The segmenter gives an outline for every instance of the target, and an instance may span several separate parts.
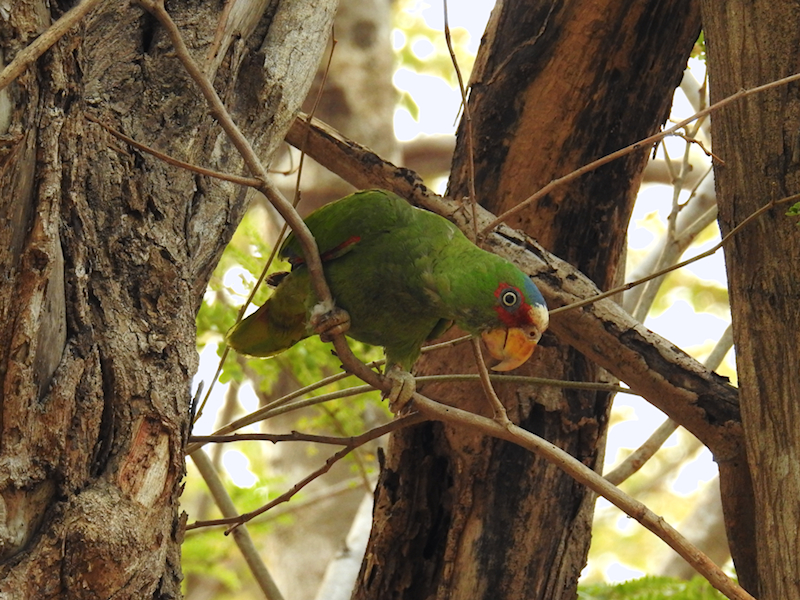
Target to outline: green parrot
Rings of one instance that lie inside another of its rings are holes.
[[[422,343],[441,335],[454,323],[472,335],[481,335],[491,355],[501,361],[492,369],[507,372],[528,360],[548,323],[548,311],[542,296],[530,278],[505,259],[476,247],[455,225],[439,215],[413,207],[401,197],[384,190],[360,191],[315,210],[305,221],[317,242],[327,281],[337,306],[350,313],[349,337],[385,349],[387,366],[409,372],[420,355]],[[271,297],[257,311],[233,327],[227,334],[227,343],[239,353],[259,357],[272,357],[312,334],[308,325],[318,301],[313,291],[298,239],[291,234],[281,247],[280,255],[292,264],[292,270],[271,279],[278,285]]]

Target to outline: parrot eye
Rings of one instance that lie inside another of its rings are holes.
[[[516,291],[510,289],[503,291],[500,297],[502,302],[504,306],[508,307],[512,307],[516,305],[519,301],[519,297]]]

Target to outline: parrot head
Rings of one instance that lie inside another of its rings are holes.
[[[481,336],[490,354],[501,362],[491,368],[496,371],[509,371],[518,367],[528,360],[549,323],[548,311],[542,295],[527,275],[517,271],[518,275],[509,281],[501,280],[494,291],[495,300],[492,307],[497,316],[496,325],[481,332]]]

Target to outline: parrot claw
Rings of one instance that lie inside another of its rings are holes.
[[[310,326],[313,331],[318,334],[323,342],[328,342],[332,341],[334,335],[346,333],[350,327],[350,317],[348,313],[341,308],[333,307],[326,311],[316,311],[322,305],[318,305],[312,313],[310,320]]]
[[[384,393],[384,397],[388,397],[390,411],[395,415],[399,415],[408,408],[416,390],[416,381],[412,374],[404,370],[397,365],[392,365],[386,372],[384,376],[392,385],[391,391]]]

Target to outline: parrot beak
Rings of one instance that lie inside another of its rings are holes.
[[[506,329],[502,328],[488,331],[482,334],[482,338],[490,354],[502,362],[492,367],[492,370],[503,372],[513,370],[527,361],[533,352],[541,335],[535,328],[527,329],[514,327]]]

